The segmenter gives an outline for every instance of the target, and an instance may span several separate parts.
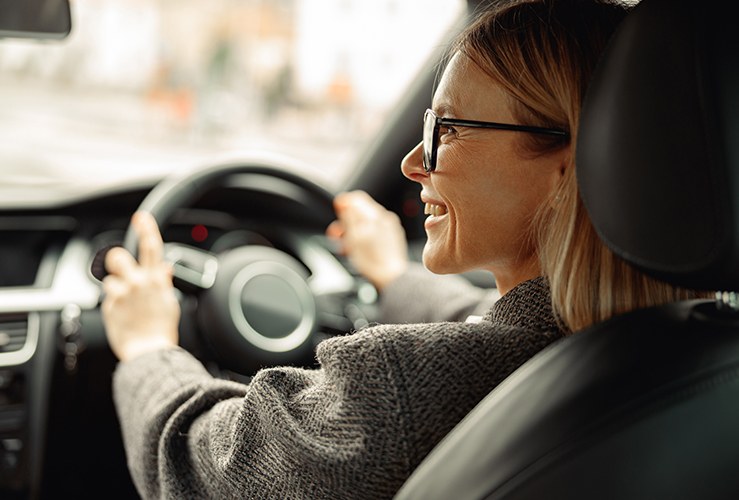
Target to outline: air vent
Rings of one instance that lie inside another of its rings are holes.
[[[28,334],[28,315],[0,315],[0,353],[16,352],[21,350],[24,346],[27,340]]]
[[[0,366],[5,366],[23,363],[29,359],[35,351],[38,337],[38,313],[19,313],[17,314],[0,314]]]

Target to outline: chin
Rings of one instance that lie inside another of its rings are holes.
[[[433,273],[438,274],[450,274],[459,272],[458,267],[454,265],[448,257],[429,250],[427,246],[424,250],[422,260],[424,267]]]

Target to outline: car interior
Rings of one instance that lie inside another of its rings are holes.
[[[732,467],[739,455],[736,431],[739,347],[734,288],[737,252],[734,167],[739,157],[736,144],[739,78],[728,6],[718,1],[642,0],[613,41],[588,94],[578,145],[578,178],[587,207],[601,237],[621,258],[673,284],[724,291],[715,301],[689,301],[626,314],[578,333],[542,352],[500,385],[438,446],[399,492],[400,498],[731,498],[739,486]],[[258,153],[167,176],[155,182],[108,188],[87,196],[0,208],[0,498],[137,497],[128,473],[111,393],[111,375],[117,363],[107,344],[100,314],[101,255],[114,244],[136,251],[136,241],[127,224],[136,209],[149,210],[159,222],[182,306],[181,345],[196,355],[215,375],[244,381],[260,367],[284,364],[312,367],[316,343],[376,321],[376,293],[323,235],[333,218],[332,201],[335,192],[360,188],[398,214],[408,235],[411,255],[417,258],[424,238],[422,219],[417,188],[399,174],[400,159],[421,140],[421,117],[431,98],[442,46],[427,61],[371,144],[361,153],[350,177],[336,190],[299,175],[304,165],[286,156]],[[7,3],[0,7],[0,37],[64,38],[72,29],[67,0]],[[281,298],[279,310],[264,310],[258,301],[246,305],[255,318],[246,323],[225,298],[230,287],[247,284],[259,284],[259,294]],[[466,276],[479,286],[494,287],[491,276],[473,273]],[[208,238],[193,242],[192,228],[207,225]],[[486,2],[468,0],[468,14]]]

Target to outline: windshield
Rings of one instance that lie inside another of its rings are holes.
[[[213,161],[214,156],[238,158],[243,152],[274,151],[294,157],[308,165],[307,175],[331,188],[345,178],[367,141],[371,140],[419,68],[464,10],[464,0],[143,0],[77,0],[72,2],[72,34],[61,42],[0,40],[0,134],[0,157],[3,163],[2,204],[17,203],[38,197],[74,195],[94,188],[134,183],[158,178],[167,173]]]

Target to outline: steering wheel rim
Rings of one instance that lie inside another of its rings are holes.
[[[160,226],[168,220],[178,208],[184,206],[206,191],[216,186],[224,177],[239,174],[249,174],[262,175],[281,179],[295,185],[316,196],[318,200],[323,200],[327,209],[333,212],[333,194],[321,186],[291,172],[302,167],[298,164],[285,158],[267,158],[247,159],[243,161],[218,164],[210,168],[195,170],[184,174],[168,177],[153,188],[140,204],[137,210],[149,212]],[[126,230],[122,246],[134,256],[138,256],[138,241],[135,233],[129,224]]]
[[[313,359],[314,338],[317,328],[317,314],[315,297],[307,283],[308,275],[303,264],[290,255],[275,248],[252,246],[244,246],[213,257],[219,262],[212,283],[207,283],[198,290],[197,329],[219,365],[237,372],[249,374],[266,365],[303,364]],[[156,186],[140,204],[137,210],[150,212],[161,228],[167,224],[177,210],[188,206],[209,190],[226,185],[230,179],[239,179],[246,190],[261,187],[267,189],[292,190],[290,198],[302,198],[302,203],[333,213],[333,195],[322,187],[291,172],[298,166],[283,159],[260,159],[220,164],[166,179]],[[130,224],[126,231],[123,246],[136,257],[138,249],[138,240]]]

